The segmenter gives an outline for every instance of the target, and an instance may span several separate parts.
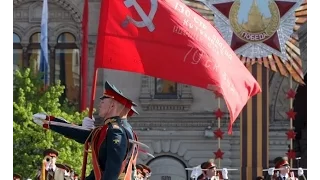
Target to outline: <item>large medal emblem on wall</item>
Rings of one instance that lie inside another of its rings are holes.
[[[246,59],[268,58],[274,55],[273,59],[277,58],[283,66],[291,57],[287,43],[291,41],[297,28],[297,21],[305,21],[300,23],[303,24],[306,20],[306,8],[302,7],[307,3],[302,0],[200,0],[204,3],[214,12],[214,25],[236,53],[238,55]],[[291,49],[299,49],[298,44],[289,45]],[[301,12],[298,14],[303,14],[303,18],[297,17],[297,12],[300,8]],[[297,76],[304,76],[299,72],[297,72]],[[301,68],[296,68],[297,71],[301,71]],[[300,65],[300,62],[295,63]],[[287,71],[291,71],[288,68]]]

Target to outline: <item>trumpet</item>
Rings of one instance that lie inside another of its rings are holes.
[[[40,180],[46,180],[46,174],[45,176],[46,169],[46,165],[47,163],[51,163],[52,159],[52,157],[50,156],[45,156],[42,162],[41,174],[40,175]]]
[[[45,156],[43,160],[43,162],[47,162],[48,163],[52,161],[52,157],[50,156]]]

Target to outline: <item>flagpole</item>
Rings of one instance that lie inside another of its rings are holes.
[[[39,69],[41,73],[43,73],[42,78],[43,76],[43,84],[44,82],[43,90],[45,90],[47,85],[48,85],[48,71],[49,67],[48,62],[49,64],[48,53],[48,2],[47,0],[43,0],[42,14],[41,21],[40,43],[41,50],[40,55],[40,64]]]
[[[92,118],[93,113],[93,109],[95,98],[96,90],[97,76],[98,72],[98,68],[95,67],[94,70],[93,83],[92,85],[91,98],[89,112],[89,117]],[[82,167],[81,178],[81,180],[85,180],[86,171],[87,159],[88,155],[88,151],[89,147],[88,148],[87,142],[84,147],[84,151]]]
[[[82,78],[81,85],[81,111],[83,111],[86,109],[87,103],[87,85],[88,73],[87,75],[88,67],[88,23],[89,9],[88,0],[85,0],[84,3],[83,13],[82,22],[82,40],[81,67],[81,80]]]

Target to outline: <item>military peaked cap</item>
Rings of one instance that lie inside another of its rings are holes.
[[[13,178],[14,180],[17,179],[21,179],[22,180],[22,176],[20,174],[15,173],[13,174]]]
[[[274,159],[275,168],[280,168],[281,166],[285,166],[289,165],[288,160],[288,158],[286,157],[278,157]]]
[[[132,106],[137,106],[137,104],[132,101],[132,100],[127,97],[118,89],[112,84],[110,84],[107,80],[105,83],[105,90],[103,94],[100,98],[101,99],[108,98],[112,98],[119,102],[120,103],[124,105],[128,108],[132,108],[131,109],[129,113],[130,115],[128,116],[132,116],[133,114],[134,113],[139,114],[135,108]]]
[[[49,148],[49,149],[44,150],[43,155],[44,156],[51,156],[55,157],[59,155],[57,154],[59,154],[57,150]]]
[[[201,169],[210,169],[216,167],[215,163],[214,165],[214,160],[210,160],[201,164]]]

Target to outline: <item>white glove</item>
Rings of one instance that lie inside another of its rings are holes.
[[[302,176],[304,173],[302,168],[298,168],[298,176]]]
[[[271,168],[269,168],[268,171],[268,175],[273,176],[274,174],[274,172],[275,168],[273,167]]]
[[[64,175],[68,177],[70,176],[70,173],[65,170],[65,171]]]
[[[228,172],[227,168],[223,168],[222,171],[222,175],[223,179],[228,179]]]
[[[95,128],[94,124],[95,120],[94,118],[92,119],[88,117],[85,117],[82,121],[82,127],[84,127],[88,129],[94,129]]]
[[[199,175],[200,176],[202,174],[202,170],[200,166],[201,165],[198,166],[193,168],[192,172],[191,173],[191,178],[193,178],[197,179]]]
[[[50,169],[51,163],[49,162],[50,163],[46,163],[45,168],[47,171]]]
[[[43,128],[44,122],[46,119],[47,115],[43,113],[36,113],[38,114],[34,114],[33,117],[33,121],[40,126],[42,126]]]

